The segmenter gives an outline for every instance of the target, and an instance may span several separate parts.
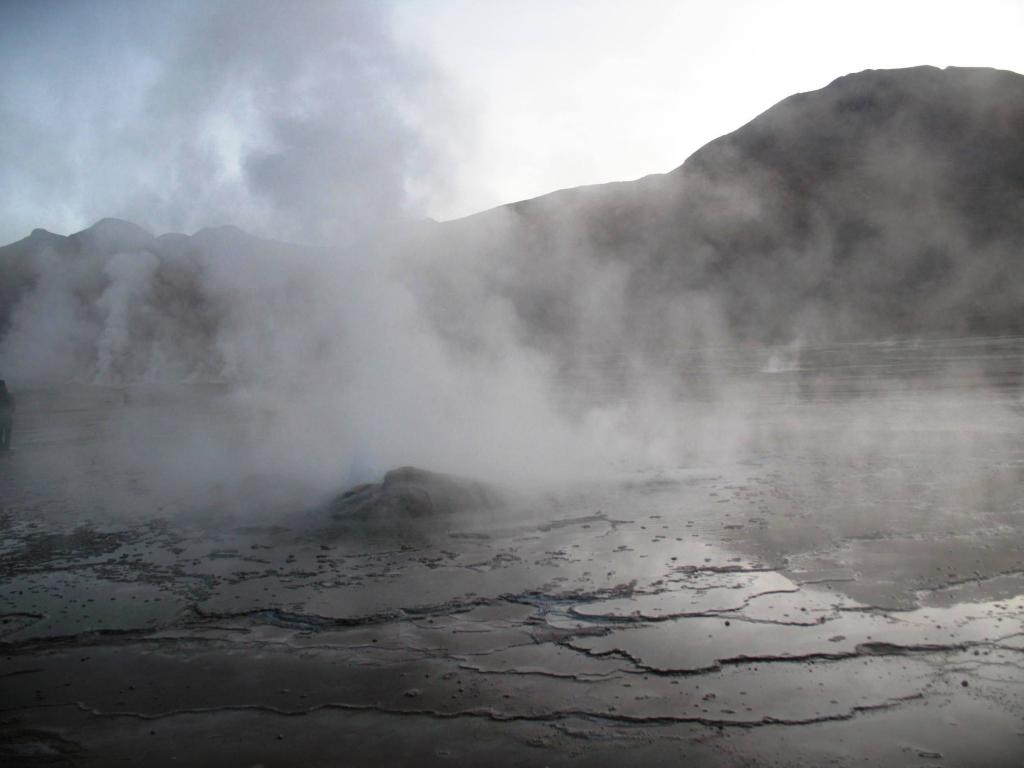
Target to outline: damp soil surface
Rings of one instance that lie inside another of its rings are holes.
[[[802,390],[749,410],[743,451],[664,466],[620,466],[594,481],[519,499],[513,512],[467,508],[376,520],[366,509],[351,517],[330,506],[246,516],[187,514],[130,473],[102,465],[70,494],[69,465],[46,458],[72,440],[86,456],[120,402],[103,391],[73,408],[22,408],[17,448],[0,462],[0,756],[2,765],[161,766],[507,765],[580,766],[682,764],[696,766],[1021,766],[1024,755],[1024,421],[1016,386],[921,385],[919,381],[843,381],[841,368],[807,392],[807,375],[793,372]]]

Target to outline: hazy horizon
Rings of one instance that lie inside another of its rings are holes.
[[[158,234],[232,223],[259,236],[332,243],[376,215],[447,220],[561,189],[668,172],[704,144],[737,128],[790,94],[818,89],[841,76],[866,69],[917,66],[987,66],[1024,73],[1017,32],[1024,28],[1024,7],[1004,1],[970,7],[960,3],[884,5],[885,26],[876,24],[880,8],[862,6],[855,16],[802,3],[646,3],[477,4],[451,0],[423,3],[305,3],[298,7],[226,1],[213,3],[4,3],[0,56],[6,75],[0,103],[6,126],[0,145],[0,187],[9,203],[0,223],[0,242],[13,242],[38,227],[63,234],[78,231],[105,217],[125,218]],[[837,39],[827,33],[838,23],[845,33]]]
[[[1024,83],[1024,2],[698,2],[694,0],[0,0],[0,196],[0,333],[0,673],[4,694],[0,763],[5,766],[613,766],[853,765],[1018,768],[1024,763]]]

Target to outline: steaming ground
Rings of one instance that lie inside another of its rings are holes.
[[[5,764],[148,765],[525,764],[745,764],[1021,765],[1024,704],[1021,535],[1023,334],[1021,197],[1024,76],[976,67],[865,71],[785,100],[663,175],[554,193],[451,222],[407,222],[453,180],[446,171],[474,142],[455,93],[394,31],[385,5],[246,3],[205,3],[150,18],[150,12],[15,14],[40,32],[3,49],[16,81],[4,112],[12,139],[2,167],[12,233],[43,224],[66,231],[111,212],[143,223],[108,218],[66,237],[41,229],[0,249],[0,372],[18,400],[13,452],[0,456],[0,756]],[[836,341],[895,337],[932,340],[835,345]],[[223,220],[290,243],[251,236]]]
[[[561,485],[489,472],[487,490],[432,498],[486,499],[475,505],[421,505],[432,479],[401,473],[402,503],[376,514],[357,500],[389,491],[386,483],[337,498],[353,482],[379,479],[387,467],[338,465],[333,483],[271,470],[284,436],[276,409],[263,414],[238,390],[219,386],[62,388],[29,392],[20,398],[14,450],[0,462],[3,544],[0,560],[4,694],[1,754],[12,764],[392,764],[597,765],[678,761],[696,765],[883,765],[1018,766],[1024,754],[1024,553],[1023,338],[1001,337],[686,353],[714,365],[688,368],[687,399],[671,404],[663,390],[603,417],[616,426],[576,431],[589,471],[570,473]],[[630,415],[636,436],[598,453],[581,441],[617,432]],[[251,459],[265,439],[265,462],[214,460],[234,451]],[[726,369],[729,391],[700,396]]]

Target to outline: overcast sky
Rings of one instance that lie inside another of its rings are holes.
[[[818,88],[848,72],[923,64],[997,67],[1024,73],[1024,2],[809,2],[642,0],[399,0],[395,2],[337,3],[194,0],[185,2],[8,0],[0,5],[0,243],[21,238],[37,225],[67,234],[108,215],[130,218],[158,232],[232,222],[263,234],[315,241],[338,239],[383,213],[448,218],[569,186],[630,178],[672,169],[704,143],[743,124],[789,94]]]

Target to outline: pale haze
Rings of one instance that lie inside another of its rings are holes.
[[[653,0],[0,0],[0,766],[555,768],[775,766],[1024,768],[1024,36],[1024,2],[694,2]]]
[[[456,0],[451,2],[403,4],[401,17],[403,36],[420,43],[475,108],[476,143],[460,169],[458,194],[434,201],[437,215],[453,216],[571,186],[631,178],[671,170],[706,142],[735,129],[790,94],[821,88],[839,76],[861,70],[918,66],[985,66],[1024,72],[1024,2],[755,2],[673,2],[669,0],[487,3]]]
[[[157,232],[233,223],[262,235],[318,242],[344,240],[372,209],[406,217],[447,219],[565,187],[632,178],[672,169],[703,144],[741,125],[791,93],[816,89],[849,72],[924,64],[993,67],[1024,72],[1022,3],[835,3],[547,2],[438,2],[385,3],[118,3],[7,2],[1,6],[0,63],[8,73],[0,94],[0,191],[7,202],[0,226],[0,242],[18,240],[37,226],[67,234],[106,216],[122,216]]]

